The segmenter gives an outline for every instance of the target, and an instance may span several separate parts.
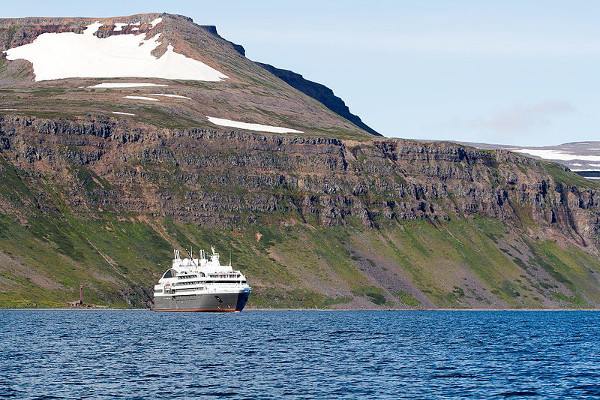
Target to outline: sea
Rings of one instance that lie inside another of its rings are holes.
[[[195,313],[160,313],[138,310],[47,310],[0,310],[0,397],[52,399],[102,398],[149,399],[167,398],[304,399],[501,398],[600,398],[600,312],[574,311],[249,311],[227,314]]]

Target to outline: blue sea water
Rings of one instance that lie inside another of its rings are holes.
[[[74,311],[0,311],[0,397],[31,398],[274,398],[423,398],[502,398],[506,397],[575,398],[600,397],[600,312],[425,312],[365,311],[343,312],[301,311],[245,311],[237,314],[157,313],[146,311]]]

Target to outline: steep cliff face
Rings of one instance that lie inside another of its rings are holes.
[[[324,105],[330,110],[353,123],[358,127],[376,136],[383,136],[371,128],[362,121],[360,117],[350,112],[349,108],[342,99],[335,95],[333,91],[324,85],[306,79],[301,75],[292,71],[281,69],[268,64],[260,63],[256,63],[296,89],[315,99]]]
[[[98,263],[95,287],[102,301],[115,302],[120,295],[137,305],[168,262],[170,246],[219,244],[234,249],[234,256],[257,288],[254,304],[287,306],[390,307],[416,306],[481,307],[539,307],[596,306],[600,303],[598,250],[600,226],[600,209],[596,185],[559,167],[507,152],[479,150],[449,143],[428,143],[391,139],[365,141],[199,129],[168,129],[101,116],[51,119],[11,116],[0,121],[0,135],[3,181],[0,202],[4,224],[3,255],[15,265],[3,286],[6,292],[29,260],[11,244],[12,237],[44,243],[47,249],[74,264],[74,270]],[[35,280],[57,285],[57,292],[70,290],[67,270],[57,279],[54,272],[41,270]]]

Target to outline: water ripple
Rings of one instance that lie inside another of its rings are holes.
[[[0,397],[17,398],[225,398],[296,398],[300,399],[345,398],[483,398],[527,397],[548,398],[597,398],[600,394],[600,312],[338,312],[300,311],[278,312],[247,311],[237,314],[156,313],[141,311],[75,311],[0,311]]]

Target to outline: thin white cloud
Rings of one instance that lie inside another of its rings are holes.
[[[528,105],[522,105],[518,104],[497,113],[489,118],[466,120],[459,120],[456,125],[467,128],[490,132],[511,134],[520,133],[525,133],[534,128],[548,126],[551,124],[553,118],[574,112],[574,108],[569,102],[552,100],[548,100],[536,104]]]

